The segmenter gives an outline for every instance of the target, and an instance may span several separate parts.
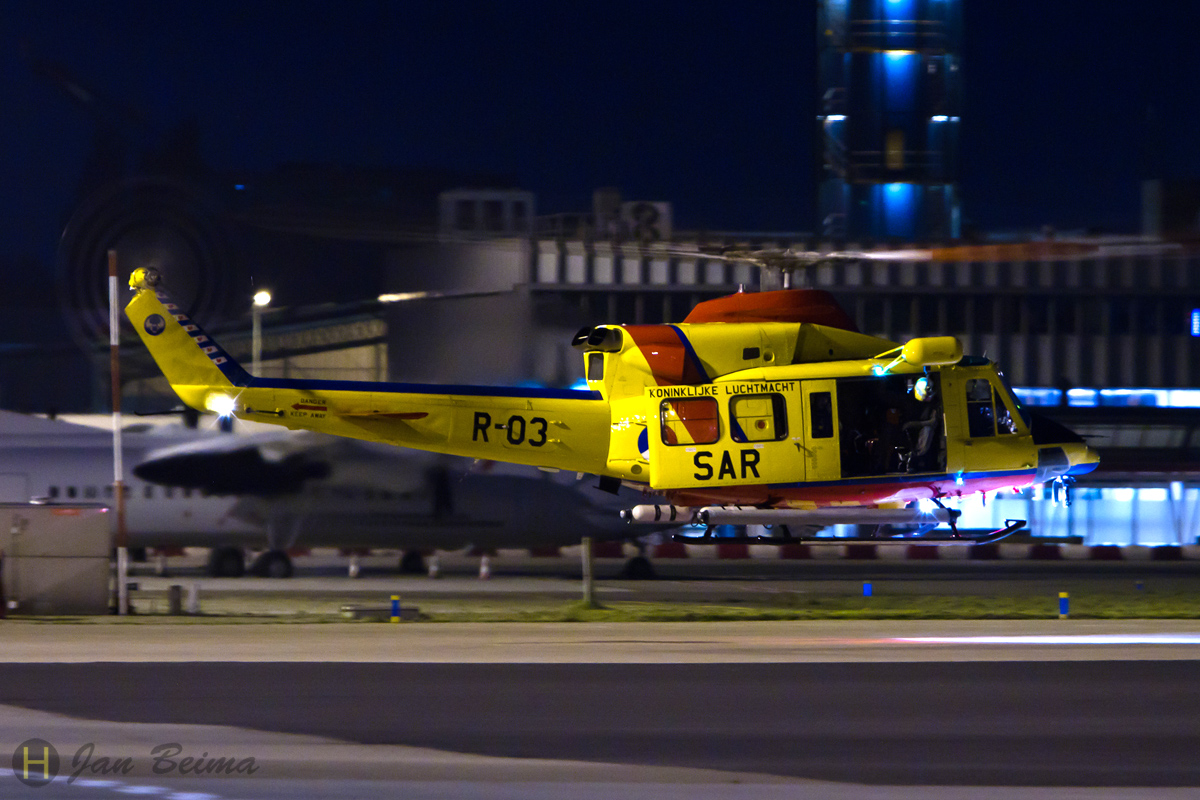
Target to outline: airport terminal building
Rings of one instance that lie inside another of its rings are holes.
[[[999,529],[1007,518],[1028,519],[1033,536],[1075,536],[1088,544],[1192,544],[1200,526],[1200,346],[1200,247],[1152,238],[1078,237],[963,250],[972,259],[907,262],[846,262],[819,266],[796,282],[831,291],[863,332],[900,342],[922,335],[955,334],[966,352],[995,360],[1025,404],[1038,407],[1089,438],[1107,466],[1076,486],[1071,505],[1056,501],[1049,485],[1017,494],[1001,493],[966,509],[965,527]],[[773,278],[748,265],[686,254],[698,237],[664,229],[665,239],[633,238],[634,217],[600,201],[591,214],[528,219],[528,229],[510,230],[511,220],[527,220],[502,204],[528,201],[527,193],[487,194],[475,212],[442,220],[443,243],[399,243],[387,253],[387,294],[376,312],[379,341],[362,378],[498,384],[527,383],[566,387],[582,378],[583,365],[569,341],[580,327],[612,322],[642,324],[681,321],[697,302],[736,292],[771,288]],[[833,250],[833,243],[796,235],[754,235],[706,234],[703,245]],[[271,358],[263,368],[288,373],[286,358]],[[272,352],[275,334],[268,328],[263,345]],[[657,204],[661,218],[669,219],[669,204]],[[481,211],[488,203],[502,205],[487,215]],[[471,196],[457,192],[459,206]]]

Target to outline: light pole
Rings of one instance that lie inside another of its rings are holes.
[[[268,291],[262,290],[254,294],[252,308],[252,370],[255,377],[261,377],[260,373],[262,344],[261,327],[261,317],[262,311],[271,301],[271,295]]]

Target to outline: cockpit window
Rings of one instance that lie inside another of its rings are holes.
[[[997,393],[995,398],[997,431],[1001,435],[1017,434],[1017,427],[1011,411],[1007,406],[1003,398]]]
[[[992,436],[996,434],[995,417],[993,403],[993,389],[988,379],[969,379],[966,384],[968,427],[970,437],[974,438]]]
[[[979,437],[1016,434],[1018,429],[1013,412],[1003,392],[997,391],[987,379],[969,379],[967,383],[967,405],[969,433],[971,437]]]
[[[1032,423],[1028,412],[1021,403],[1003,373],[998,372],[997,375],[1004,391],[1000,393],[1003,399],[1004,405],[1015,409],[1025,424],[1026,428],[1031,428]]]

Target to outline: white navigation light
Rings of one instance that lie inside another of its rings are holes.
[[[235,399],[225,394],[219,393],[208,394],[205,401],[205,405],[207,409],[223,417],[227,417],[232,415],[236,407],[236,403]]]
[[[261,290],[254,295],[253,302],[255,306],[262,307],[269,305],[272,299],[271,293],[265,290]]]

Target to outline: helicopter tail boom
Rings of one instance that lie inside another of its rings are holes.
[[[153,270],[136,270],[129,283],[138,292],[125,310],[149,351],[180,398],[191,407],[226,416],[455,455],[595,474],[607,457],[610,424],[608,407],[598,391],[554,389],[261,378],[249,374],[169,300]]]

